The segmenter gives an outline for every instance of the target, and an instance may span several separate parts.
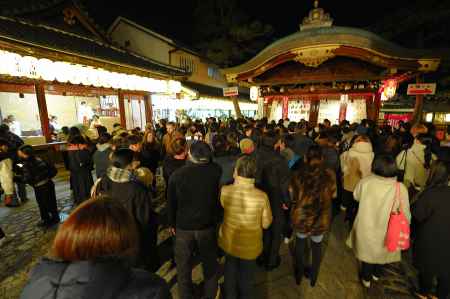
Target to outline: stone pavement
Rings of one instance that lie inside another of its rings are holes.
[[[257,274],[256,283],[258,298],[282,299],[297,298],[308,298],[315,299],[334,298],[339,299],[380,298],[393,299],[414,298],[409,291],[415,283],[415,275],[413,270],[406,262],[385,267],[384,276],[368,291],[361,287],[358,275],[358,264],[351,252],[345,245],[345,239],[347,235],[347,228],[343,221],[342,217],[337,217],[333,224],[332,231],[325,240],[325,252],[318,281],[315,288],[309,287],[309,280],[304,279],[300,287],[296,286],[292,271],[292,260],[289,246],[283,244],[281,252],[282,262],[279,268],[271,272],[260,270]],[[7,208],[0,205],[0,224],[7,234],[16,234],[9,243],[0,249],[0,299],[18,298],[21,290],[26,282],[28,272],[32,267],[48,250],[57,229],[43,230],[38,228],[34,225],[39,219],[39,214],[32,190],[28,189],[30,201],[19,208]],[[171,245],[167,229],[161,228],[158,240],[160,255],[164,262],[158,272],[170,285],[174,298],[178,298],[176,282],[176,270],[169,261]],[[68,186],[68,173],[63,171],[56,178],[56,184],[59,209],[65,212],[69,212],[71,208],[70,192]],[[165,205],[162,199],[163,189],[163,184],[160,179],[158,184],[159,190],[156,202],[158,212],[165,215]],[[193,276],[195,284],[200,284],[202,280],[201,266],[197,265],[193,270]]]

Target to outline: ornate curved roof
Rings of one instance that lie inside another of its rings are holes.
[[[340,47],[346,47],[360,49],[368,51],[381,57],[415,61],[424,60],[437,60],[438,65],[439,58],[433,56],[431,51],[407,49],[384,39],[378,35],[362,29],[348,27],[332,26],[330,27],[319,27],[297,32],[275,42],[264,49],[256,56],[242,65],[222,70],[227,76],[239,74],[252,71],[257,69],[276,57],[291,53],[297,53],[302,50],[307,49],[313,49],[328,48],[333,51]],[[375,59],[373,64],[378,64]]]

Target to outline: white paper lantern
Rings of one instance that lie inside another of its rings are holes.
[[[56,62],[55,65],[56,76],[56,80],[61,83],[66,83],[69,81],[70,77],[70,66],[68,63],[64,62]]]
[[[21,57],[20,62],[20,70],[19,72],[21,77],[34,78],[38,78],[37,71],[37,66],[38,62],[37,58],[29,56],[24,56],[26,57]]]
[[[0,74],[12,75],[16,66],[13,53],[5,51],[1,51],[0,54]]]
[[[39,59],[37,72],[40,78],[41,78],[46,81],[54,81],[56,78],[56,73],[54,64],[55,63],[48,59]]]
[[[82,83],[83,81],[84,71],[85,71],[82,65],[81,65],[75,64],[77,65],[72,65],[68,66],[68,70],[70,70],[70,74],[69,79],[70,83],[75,84],[77,85]]]

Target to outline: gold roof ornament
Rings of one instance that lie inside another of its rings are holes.
[[[333,24],[333,20],[330,15],[329,13],[325,13],[324,9],[320,8],[319,6],[319,2],[320,1],[316,0],[314,2],[314,9],[313,9],[309,12],[308,16],[304,18],[302,24],[300,24],[300,31],[303,31],[316,28],[327,27],[331,27]]]

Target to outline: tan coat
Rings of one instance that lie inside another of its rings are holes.
[[[362,178],[366,177],[371,174],[371,168],[374,157],[371,143],[365,142],[358,142],[353,145],[351,149],[343,153],[340,158],[343,175],[343,186],[345,190],[353,192],[356,185],[360,180]]]
[[[384,245],[389,220],[395,196],[397,182],[395,178],[385,178],[375,175],[370,175],[359,182],[355,189],[354,194],[355,200],[359,202],[359,209],[354,223],[353,228],[347,241],[347,245],[352,248],[358,260],[368,263],[375,264],[387,264],[401,261],[401,252],[396,252],[392,253],[387,251]],[[407,188],[402,184],[400,184],[400,193],[403,203],[405,216],[410,220],[411,218]]]
[[[0,183],[1,187],[4,191],[5,195],[12,195],[15,193],[15,189],[13,179],[14,176],[13,171],[13,162],[10,158],[0,161]]]
[[[272,222],[272,214],[268,197],[265,193],[254,186],[255,180],[241,177],[236,177],[233,185],[224,186],[221,191],[221,196],[220,200],[224,210],[224,220],[220,228],[218,240],[219,246],[228,254],[243,259],[250,260],[254,260],[261,254],[263,247],[263,229],[267,229]]]

